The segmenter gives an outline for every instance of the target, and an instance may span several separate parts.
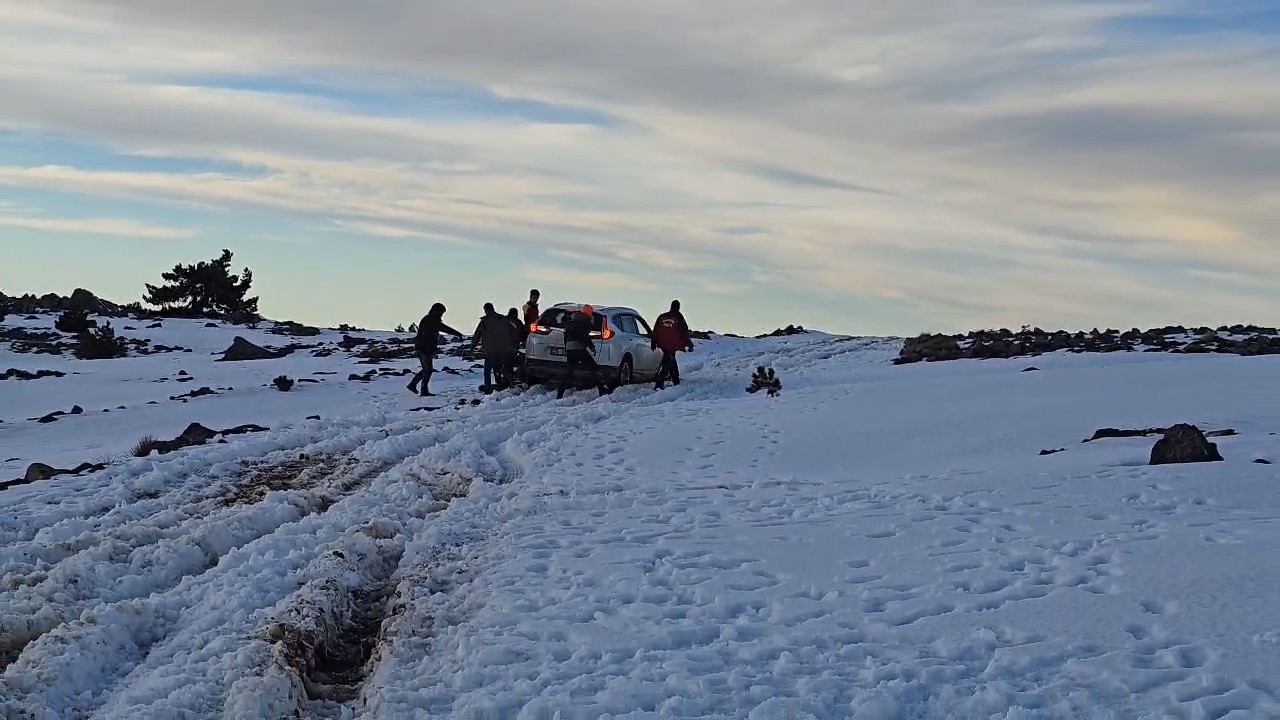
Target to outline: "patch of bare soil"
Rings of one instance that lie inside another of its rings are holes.
[[[236,483],[224,500],[226,505],[243,505],[261,502],[269,491],[307,490],[315,488],[330,479],[351,469],[354,463],[348,456],[325,454],[301,454],[296,458],[273,464],[250,467],[243,480]]]

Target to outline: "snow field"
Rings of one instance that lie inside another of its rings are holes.
[[[1259,390],[1274,363],[1174,358],[1040,358],[1041,373],[1020,373],[1025,361],[928,367],[896,375],[868,364],[884,356],[866,347],[864,359],[823,349],[786,351],[783,378],[826,375],[823,383],[790,388],[775,402],[725,393],[660,407],[634,401],[625,413],[594,417],[558,445],[536,434],[512,437],[532,468],[519,482],[528,509],[503,526],[465,587],[412,604],[401,624],[434,622],[432,638],[395,640],[365,690],[368,716],[497,717],[1266,717],[1280,716],[1277,687],[1280,654],[1269,638],[1280,575],[1264,561],[1280,547],[1275,471],[1248,461],[1277,449]],[[1078,444],[1098,426],[1170,423],[1190,412],[1206,427],[1230,424],[1243,436],[1220,441],[1231,462],[1212,466],[1149,468],[1144,461],[1153,439]],[[1186,388],[1193,383],[1214,391],[1188,409]],[[1041,459],[1036,452],[1067,444],[1068,452]],[[440,617],[461,617],[456,627],[440,627]]]
[[[1251,460],[1277,459],[1275,359],[1136,354],[891,367],[896,342],[813,335],[758,341],[717,338],[680,357],[686,382],[658,393],[641,385],[601,398],[585,390],[558,401],[544,390],[494,395],[478,407],[452,407],[473,392],[475,378],[443,378],[437,413],[405,413],[422,404],[394,380],[323,388],[334,404],[322,421],[254,417],[264,397],[211,397],[171,408],[189,413],[201,400],[222,403],[226,419],[272,425],[272,432],[115,465],[93,476],[60,478],[0,492],[0,698],[0,715],[21,717],[364,718],[933,718],[1280,718],[1280,645],[1275,598],[1280,596],[1280,489],[1274,468]],[[1146,467],[1153,438],[1079,443],[1099,426],[1143,427],[1180,421],[1241,432],[1218,441],[1227,463]],[[743,388],[757,363],[777,368],[785,386],[780,398],[747,395]],[[252,370],[260,377],[279,375],[288,358]],[[59,424],[17,431],[34,439]],[[74,417],[104,431],[108,420]]]

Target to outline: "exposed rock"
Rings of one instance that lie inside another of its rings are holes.
[[[85,412],[82,407],[78,405],[74,405],[69,414],[74,415],[81,415]]]
[[[1193,425],[1182,423],[1172,426],[1151,450],[1150,465],[1209,462],[1224,461],[1215,443],[1209,442],[1203,432]]]
[[[58,411],[39,418],[35,421],[41,424],[49,424],[57,421],[61,417],[65,415],[65,413]]]
[[[958,340],[953,336],[930,334],[926,334],[906,340],[899,356],[893,360],[894,364],[902,364],[920,362],[928,362],[954,359],[960,355],[960,346]]]
[[[177,373],[178,376],[189,376],[189,373],[185,370],[180,369]]]
[[[1093,436],[1082,442],[1092,442],[1100,439],[1117,438],[1127,438],[1142,437],[1154,435],[1161,435],[1167,432],[1167,428],[1126,429],[1107,428],[1102,428],[1095,431]]]
[[[1271,461],[1263,458],[1258,458],[1253,461],[1256,464],[1264,464],[1269,465],[1273,463]]]
[[[178,436],[172,440],[164,441],[151,441],[147,443],[147,454],[153,451],[160,454],[164,454],[192,446],[202,445],[219,436],[225,436],[267,431],[269,429],[259,426],[250,424],[219,431],[208,428],[198,423],[192,423]]]
[[[208,386],[204,386],[183,394],[169,397],[170,400],[192,399],[205,396],[214,395],[218,393]]]
[[[49,370],[39,370],[35,372],[29,372],[18,369],[11,368],[0,375],[0,380],[6,380],[13,379],[25,381],[35,380],[50,377],[63,377],[67,374],[61,371]]]
[[[1227,353],[1247,356],[1280,354],[1280,338],[1273,329],[1254,326],[1232,326],[1230,334],[1220,334],[1229,330],[1221,328],[1216,332],[1203,328],[1191,331],[1180,325],[1143,331],[1136,328],[1123,332],[1113,329],[1078,332],[1057,331],[1050,333],[1038,328],[1024,328],[1016,333],[1006,329],[974,331],[963,335],[942,335],[926,334],[905,341],[895,364],[903,364],[926,361],[1025,357],[1060,351],[1079,353],[1090,352],[1102,353],[1121,352]]]
[[[310,415],[312,416],[308,416],[304,419],[309,420],[321,420],[321,416],[319,415]]]
[[[262,432],[268,432],[269,428],[264,427],[254,424],[245,424],[220,431],[219,434],[223,436],[228,436],[253,433]]]
[[[217,323],[215,322],[209,322],[205,323],[204,327],[209,328],[217,328],[221,326]]]
[[[1167,434],[1171,428],[1160,428],[1128,429],[1104,428],[1096,430],[1092,437],[1082,442],[1090,442],[1101,439],[1142,437]],[[1226,437],[1238,435],[1236,429],[1228,428],[1220,430],[1215,430],[1205,433],[1206,437]]]
[[[1037,372],[1041,370],[1038,367],[1030,366],[1020,371],[1022,372]]]
[[[295,381],[284,375],[279,375],[272,381],[272,385],[278,390],[282,392],[288,392],[294,387]]]
[[[163,328],[163,322],[155,322],[147,326],[147,329],[158,329]]]
[[[216,362],[242,361],[276,359],[286,356],[290,352],[281,350],[271,350],[254,344],[240,336],[236,336],[231,345]]]
[[[76,288],[66,302],[67,308],[78,310],[97,315],[117,317],[124,314],[123,309],[118,305],[102,300],[91,292],[82,288]]]
[[[803,326],[793,325],[789,325],[784,328],[779,328],[769,333],[756,336],[756,339],[760,339],[789,336],[804,334],[808,332]]]
[[[23,480],[28,483],[40,481],[48,479],[58,474],[58,470],[49,465],[39,462],[30,464],[24,476]]]
[[[1063,452],[1065,452],[1066,448],[1060,448],[1058,449],[1049,449],[1041,450],[1039,453],[1040,456],[1047,456]]]
[[[312,337],[320,335],[322,331],[318,328],[313,327],[290,321],[276,323],[273,327],[266,331],[273,334],[301,337]]]

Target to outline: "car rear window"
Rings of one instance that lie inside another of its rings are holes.
[[[566,321],[574,311],[560,308],[550,308],[543,312],[538,321],[538,325],[542,327],[563,329]],[[602,315],[597,313],[593,315],[593,326],[594,330],[599,331],[603,330],[604,324],[604,319]]]

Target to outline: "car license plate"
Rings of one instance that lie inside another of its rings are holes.
[[[550,347],[550,356],[565,356],[565,349],[558,347]]]

